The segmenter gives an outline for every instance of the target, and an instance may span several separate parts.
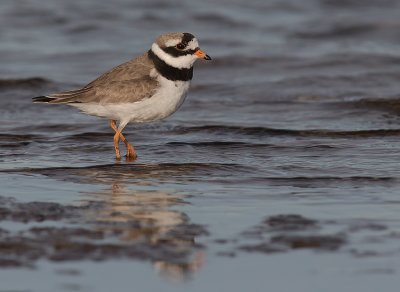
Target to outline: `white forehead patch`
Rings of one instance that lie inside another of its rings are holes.
[[[176,46],[177,44],[181,42],[181,39],[173,39],[169,40],[165,43],[166,47]]]
[[[195,49],[198,47],[199,47],[199,46],[198,42],[196,38],[193,38],[188,44],[187,48],[194,50]]]
[[[173,47],[180,43],[181,41],[181,39],[173,39],[169,40],[165,43],[166,47]],[[196,38],[194,38],[188,43],[187,48],[190,49],[194,50],[195,49],[199,46],[198,42]]]

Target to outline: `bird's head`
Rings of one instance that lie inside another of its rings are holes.
[[[186,68],[191,68],[196,60],[200,58],[207,60],[211,60],[211,57],[202,51],[200,50],[198,42],[194,35],[187,33],[173,32],[175,33],[168,33],[164,34],[157,38],[153,44],[151,49],[154,54],[162,60],[169,65],[179,69]]]

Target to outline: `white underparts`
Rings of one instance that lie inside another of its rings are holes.
[[[158,74],[157,78],[159,85],[153,96],[133,103],[113,104],[82,103],[72,104],[71,105],[90,115],[98,116],[113,120],[119,120],[123,126],[130,122],[140,123],[157,121],[165,118],[172,114],[181,106],[185,99],[190,85],[190,81],[171,81]]]

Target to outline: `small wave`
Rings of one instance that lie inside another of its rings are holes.
[[[370,185],[375,185],[390,186],[399,182],[399,178],[388,176],[353,176],[349,175],[337,176],[321,176],[276,176],[272,175],[260,176],[250,175],[252,176],[245,176],[241,178],[236,176],[234,180],[235,184],[240,185],[240,184],[247,185],[268,185],[272,187],[281,186],[291,186],[301,188],[334,188],[351,186],[350,187]],[[230,183],[230,177],[214,178],[214,182],[222,184]]]
[[[100,28],[97,27],[97,26],[89,24],[86,24],[82,25],[78,25],[72,28],[69,28],[66,32],[69,34],[81,34],[94,31]]]
[[[198,14],[194,15],[194,19],[207,24],[215,24],[219,26],[223,26],[233,28],[240,28],[249,27],[251,23],[240,21],[238,21],[224,15],[216,13],[208,13],[204,14]]]
[[[393,98],[389,99],[366,99],[357,101],[351,104],[357,107],[362,106],[375,109],[379,108],[387,110],[390,110],[395,112],[400,113],[400,98]]]
[[[299,77],[289,77],[278,80],[269,84],[270,88],[282,91],[289,87],[293,91],[298,92],[297,96],[302,93],[310,92],[311,87],[314,95],[323,95],[327,88],[331,88],[331,92],[344,97],[357,93],[363,96],[386,95],[394,94],[399,91],[393,85],[400,77],[400,73],[384,72],[379,73],[373,73],[361,74],[353,76],[349,75],[344,75],[328,76],[319,74]]]
[[[68,136],[63,139],[64,140],[83,141],[94,141],[103,140],[103,138],[109,139],[116,133],[114,133],[110,131],[108,132],[88,132],[71,135]]]
[[[193,176],[200,177],[206,177],[212,173],[213,177],[223,176],[224,177],[234,172],[243,172],[248,173],[254,170],[253,168],[237,164],[203,163],[164,163],[160,164],[113,164],[95,165],[79,167],[57,167],[35,168],[5,169],[0,171],[0,173],[12,173],[35,174],[41,174],[55,179],[83,183],[91,182],[89,183],[108,183],[116,180],[121,181],[126,179],[131,180],[155,179],[155,178],[164,180],[173,179],[177,176],[184,181],[185,177],[193,181]]]
[[[0,133],[0,142],[3,141],[16,141],[20,142],[33,140],[41,137],[42,136],[24,134],[18,135],[20,134],[6,134]]]
[[[320,1],[323,6],[327,6],[329,9],[334,8],[342,8],[344,9],[355,8],[364,7],[362,8],[369,7],[386,7],[389,5],[397,4],[397,0],[324,0]]]
[[[39,88],[48,85],[53,82],[49,80],[39,77],[31,77],[33,78],[13,79],[0,79],[0,89],[7,88]]]
[[[176,146],[183,146],[204,147],[229,147],[230,149],[238,147],[239,148],[262,148],[270,146],[273,146],[270,144],[258,144],[242,142],[232,141],[205,141],[203,142],[168,142],[167,145]]]
[[[0,148],[2,148],[6,149],[11,148],[13,149],[26,146],[30,144],[30,142],[18,142],[14,143],[8,143],[6,144],[0,143]]]
[[[162,9],[174,9],[182,7],[182,3],[179,1],[160,1],[156,0],[154,1],[135,1],[131,3],[131,4],[134,9],[143,8],[159,10]]]
[[[29,145],[35,140],[40,140],[41,137],[36,135],[28,135],[8,134],[0,134],[0,149],[13,149],[22,148]]]
[[[69,130],[68,131],[78,130],[83,128],[81,124],[68,125],[64,124],[42,124],[38,125],[34,124],[35,125],[27,125],[23,127],[18,127],[14,128],[15,133],[16,132],[31,132],[29,133],[40,131],[41,133],[48,132],[54,133],[56,132]],[[4,134],[7,135],[9,134]]]
[[[305,176],[298,176],[294,177],[267,177],[263,179],[273,181],[279,182],[277,181],[286,182],[305,182],[309,183],[314,182],[320,182],[324,183],[329,182],[335,182],[342,181],[340,182],[349,181],[357,181],[361,182],[370,181],[391,181],[398,180],[398,178],[385,176],[380,177],[370,176],[341,176],[343,177],[337,176],[313,176],[309,177]]]
[[[279,129],[260,127],[245,127],[235,126],[213,125],[208,125],[206,126],[201,126],[177,128],[177,132],[187,133],[206,132],[215,134],[230,135],[235,134],[244,135],[267,136],[276,136],[280,135],[293,136],[311,136],[334,137],[349,137],[353,138],[364,137],[400,136],[400,129],[382,129],[370,130],[350,131],[346,131],[316,130],[301,130]]]
[[[389,66],[396,66],[400,61],[400,57],[393,55],[388,55],[369,53],[341,53],[327,54],[320,58],[305,58],[293,59],[287,68],[294,69],[319,68],[328,68],[348,66],[354,67],[357,66],[367,67],[376,66],[374,67],[383,66],[386,68]],[[399,73],[396,71],[389,71],[384,74],[396,75]],[[365,73],[368,74],[375,74],[381,76],[383,72],[379,71],[378,73]]]
[[[300,58],[282,55],[278,55],[267,57],[251,57],[236,55],[229,55],[227,56],[222,56],[218,58],[212,60],[212,68],[221,67],[238,67],[242,68],[244,66],[248,67],[258,65],[270,64],[279,63],[286,63],[291,64],[295,62],[303,60]],[[198,66],[206,66],[208,63],[199,63]]]
[[[316,30],[308,28],[304,31],[300,31],[294,34],[296,37],[306,39],[325,39],[340,38],[367,34],[375,31],[379,29],[379,25],[369,24],[345,24],[347,25],[341,24],[333,24],[325,28],[318,26]]]
[[[20,169],[10,170],[10,172],[27,172],[38,173],[50,171],[69,171],[80,170],[105,170],[109,171],[116,170],[127,170],[137,172],[143,171],[164,170],[190,170],[194,171],[199,170],[208,170],[215,169],[225,171],[237,170],[239,168],[243,168],[247,169],[249,168],[238,164],[220,163],[161,163],[159,164],[108,164],[96,165],[77,167],[60,167],[38,168],[24,168]],[[7,172],[5,169],[3,172]]]

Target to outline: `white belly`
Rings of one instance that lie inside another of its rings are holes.
[[[77,108],[90,115],[98,116],[114,120],[118,120],[124,123],[133,122],[140,123],[157,121],[165,118],[172,114],[181,106],[185,99],[190,85],[190,81],[171,81],[161,76],[158,76],[158,80],[160,84],[154,95],[150,98],[144,99],[140,101],[132,103],[114,104],[104,104],[84,103],[72,104]]]

